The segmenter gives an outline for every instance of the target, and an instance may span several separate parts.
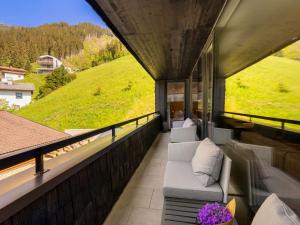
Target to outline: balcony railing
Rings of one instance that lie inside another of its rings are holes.
[[[98,129],[82,134],[61,140],[53,142],[49,144],[42,145],[23,151],[17,151],[5,154],[0,156],[0,171],[14,166],[34,158],[35,160],[35,170],[36,174],[42,174],[45,172],[44,167],[44,161],[43,156],[46,154],[56,150],[76,143],[92,137],[108,131],[111,131],[112,138],[112,142],[114,142],[116,137],[116,129],[120,127],[128,124],[133,123],[138,127],[140,120],[146,118],[148,122],[151,116],[154,117],[159,112],[153,112],[148,114],[132,119],[119,123],[115,124],[102,128]]]
[[[37,60],[38,64],[51,64],[52,65],[53,64],[53,60],[38,60],[38,62]]]
[[[264,116],[255,115],[249,114],[240,113],[232,112],[222,112],[225,117],[228,117],[228,115],[231,115],[232,118],[234,118],[234,116],[238,116],[238,119],[244,120],[241,118],[245,118],[246,116],[247,120],[245,120],[251,122],[255,123],[255,122],[259,123],[256,121],[254,122],[253,119],[258,119],[275,122],[279,122],[280,124],[280,129],[283,131],[287,130],[286,129],[286,124],[299,125],[300,125],[300,121],[287,119],[270,117]]]
[[[123,191],[136,169],[140,164],[161,129],[161,122],[160,115],[155,112],[149,114],[76,136],[31,149],[2,155],[0,159],[0,168],[4,169],[17,164],[32,157],[36,158],[37,164],[35,169],[38,175],[34,175],[34,168],[29,168],[10,177],[0,180],[0,224],[10,224],[14,223],[35,225],[44,224],[102,224]],[[48,171],[43,173],[43,155],[54,150],[100,134],[111,130],[111,136],[106,134],[77,149],[50,160],[45,160],[45,167]]]

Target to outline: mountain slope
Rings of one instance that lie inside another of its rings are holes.
[[[76,25],[71,25],[62,22],[60,23],[47,24],[36,27],[20,27],[0,25],[0,65],[8,66],[12,66],[25,69],[29,71],[30,69],[30,64],[36,61],[38,56],[45,54],[49,54],[62,59],[72,55],[77,54],[84,48],[83,43],[86,37],[93,36],[98,37],[107,36],[114,37],[111,31],[89,23],[80,23]]]
[[[273,117],[283,118],[295,120],[300,120],[300,90],[299,86],[300,82],[300,61],[281,57],[271,56],[227,79],[226,82],[226,111],[236,112]]]
[[[84,71],[77,74],[77,78],[69,84],[55,91],[44,98],[29,105],[16,112],[19,115],[23,116],[32,120],[60,130],[76,128],[99,128],[150,112],[154,110],[154,81],[132,56],[126,56],[107,63]]]

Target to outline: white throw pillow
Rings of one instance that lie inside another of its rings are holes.
[[[193,121],[189,118],[186,118],[182,126],[183,128],[190,127],[195,125]]]
[[[276,194],[271,194],[263,203],[257,212],[251,224],[252,225],[299,225],[300,221],[297,215],[283,202],[278,198]]]
[[[196,150],[195,154],[192,160],[192,168],[194,173],[200,181],[203,186],[208,186],[214,184],[219,178],[220,172],[222,165],[223,157],[223,153],[220,148],[216,145],[208,138],[207,138],[200,142],[200,143]]]

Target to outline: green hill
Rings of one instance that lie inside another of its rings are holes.
[[[226,80],[226,111],[238,112],[243,113],[258,115],[296,120],[300,120],[300,61],[281,57],[271,56],[242,71]]]
[[[154,111],[154,81],[143,69],[132,56],[126,56],[110,62],[84,71],[77,74],[77,79],[40,100],[16,112],[17,114],[46,125],[62,130],[69,128],[97,128],[102,127],[147,113],[148,112]],[[296,120],[300,120],[300,61],[290,59],[281,57],[271,56],[227,79],[226,82],[226,111],[230,111],[251,114],[290,119]],[[27,79],[33,79],[30,75]]]
[[[43,84],[44,86],[45,80],[45,76],[47,75],[43,74],[27,74],[26,76],[25,74],[25,79],[23,80],[16,81],[19,83],[33,83],[35,87],[35,89],[32,96],[32,99],[36,99],[34,98],[38,95],[39,91],[39,89]]]
[[[77,78],[69,84],[57,90],[45,97],[16,112],[16,114],[40,123],[60,130],[76,128],[99,128],[131,118],[154,111],[154,81],[132,56],[126,56],[102,65],[77,73]]]

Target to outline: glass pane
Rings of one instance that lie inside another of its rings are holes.
[[[208,121],[212,121],[212,117],[213,101],[213,61],[212,46],[211,46],[208,53],[207,54],[207,115]]]
[[[236,148],[232,153],[233,164],[232,177],[236,186],[242,193],[246,193],[248,204],[255,211],[270,193],[275,193],[300,216],[300,126],[296,124],[300,122],[300,90],[299,86],[300,80],[300,41],[297,41],[251,66],[226,79],[226,88],[225,111],[236,113],[236,114],[227,113],[224,122],[234,130],[235,136],[239,140],[241,147]],[[289,120],[290,124],[285,122],[285,120]],[[237,115],[240,113],[248,115]],[[266,118],[258,118],[262,116]]]
[[[202,85],[202,81],[193,81],[192,90],[192,100],[193,104],[192,109],[192,117],[196,119],[200,118],[200,119],[202,118],[203,108],[203,98]]]
[[[184,98],[185,86],[184,82],[169,82],[168,85],[167,90],[168,100],[168,104],[170,116],[171,121],[178,120],[184,120]]]

